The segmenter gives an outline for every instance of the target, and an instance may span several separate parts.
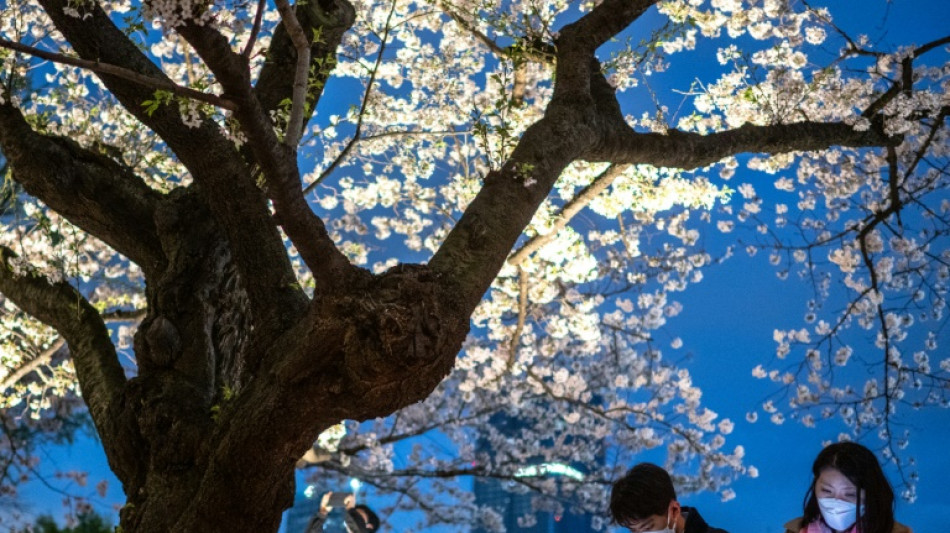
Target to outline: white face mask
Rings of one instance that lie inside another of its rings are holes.
[[[818,498],[817,501],[821,515],[826,523],[833,529],[839,531],[844,531],[855,523],[857,519],[857,508],[856,504],[833,498]]]

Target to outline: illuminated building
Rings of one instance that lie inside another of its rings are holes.
[[[536,494],[518,489],[520,485],[517,481],[475,477],[473,490],[476,505],[490,507],[500,514],[507,533],[593,533],[591,514],[570,512],[567,508],[563,514],[532,510],[532,499]],[[562,477],[580,481],[584,480],[584,472],[572,465],[558,462],[538,462],[527,464],[515,473],[514,477]],[[494,415],[491,422],[494,427],[507,433],[516,434],[520,428],[517,419],[503,415]],[[487,439],[479,439],[477,450],[490,455],[492,451]],[[476,526],[471,529],[471,533],[489,533],[486,529]],[[526,516],[532,516],[533,520],[523,521]]]
[[[501,515],[507,533],[580,533],[593,532],[591,525],[591,515],[567,512],[559,515],[550,512],[540,511],[533,512],[531,502],[533,494],[529,492],[518,492],[514,490],[517,482],[485,478],[476,478],[474,482],[475,501],[477,505],[491,507]],[[567,465],[556,463],[543,463],[526,467],[521,472],[526,476],[583,476],[579,471]],[[519,519],[533,514],[534,524],[519,524]],[[486,529],[474,527],[470,533],[487,533]]]

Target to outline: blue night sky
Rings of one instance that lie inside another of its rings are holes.
[[[759,468],[760,477],[738,479],[732,486],[738,495],[730,502],[722,503],[718,494],[681,495],[681,504],[697,506],[708,523],[735,533],[781,532],[783,522],[800,515],[802,499],[811,479],[811,462],[825,441],[834,441],[845,426],[834,420],[819,423],[817,428],[809,430],[791,419],[778,427],[761,415],[757,423],[747,423],[745,413],[756,409],[778,388],[773,382],[752,378],[751,371],[758,363],[770,368],[775,352],[773,329],[802,328],[806,301],[812,296],[807,287],[792,280],[780,282],[765,253],[750,258],[740,252],[723,264],[706,269],[703,281],[674,296],[684,307],[682,314],[670,321],[670,332],[683,338],[682,354],[689,354],[685,365],[704,394],[703,404],[736,423],[734,432],[728,436],[727,447],[742,444],[746,450],[746,462]],[[898,500],[897,519],[920,533],[946,532],[950,508],[946,478],[950,473],[950,454],[946,454],[946,443],[950,441],[950,411],[931,408],[918,412],[902,411],[899,422],[910,431],[911,443],[905,452],[919,461],[918,499],[913,505]],[[862,19],[837,20],[840,26],[857,34],[859,28],[886,43],[923,43],[949,32],[950,4],[947,0],[892,0],[887,18],[888,32],[881,27],[882,12],[869,8]],[[43,464],[44,471],[79,469],[90,471],[90,485],[83,489],[54,478],[49,483],[64,490],[92,494],[99,478],[111,480],[106,499],[95,498],[103,512],[124,501],[118,481],[110,473],[99,444],[86,434],[74,446],[49,448]],[[35,512],[60,513],[62,496],[35,482],[23,490],[23,502]],[[668,86],[685,87],[706,68],[718,68],[717,63],[698,57],[690,68],[650,83],[661,93]],[[710,233],[705,238],[712,251],[735,237]],[[945,358],[950,335],[944,330],[938,339],[937,359]],[[852,0],[819,2],[831,9],[865,3]],[[881,444],[873,434],[861,442],[874,450]],[[891,466],[884,470],[895,485],[899,482],[896,471]],[[772,188],[768,182],[756,186],[761,194]],[[732,186],[744,181],[741,173],[733,178]],[[399,531],[399,524],[390,523],[390,530]],[[867,2],[880,8],[885,1]]]

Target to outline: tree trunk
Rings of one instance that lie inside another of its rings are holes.
[[[148,314],[134,338],[138,375],[129,380],[123,392],[123,409],[132,425],[124,432],[139,441],[139,457],[110,453],[112,467],[120,475],[129,501],[120,514],[122,530],[129,533],[235,531],[277,531],[282,511],[293,503],[293,467],[321,431],[345,418],[360,420],[388,414],[400,406],[424,399],[450,370],[468,329],[468,314],[457,306],[425,266],[402,265],[379,277],[354,268],[332,292],[324,297],[274,338],[261,339],[251,325],[264,317],[249,317],[248,301],[224,237],[199,195],[180,189],[169,195],[155,215],[168,263],[163,272],[147,280]],[[108,450],[110,435],[102,435]]]

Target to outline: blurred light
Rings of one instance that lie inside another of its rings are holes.
[[[315,486],[313,485],[308,485],[304,491],[304,495],[308,498],[312,498],[315,492]]]
[[[517,477],[539,477],[549,474],[569,477],[578,481],[583,481],[585,476],[582,472],[568,465],[560,463],[543,463],[539,465],[532,465],[520,468],[514,475]]]
[[[350,486],[353,492],[357,492],[361,486],[361,484],[360,480],[356,478],[352,478],[349,483]]]

